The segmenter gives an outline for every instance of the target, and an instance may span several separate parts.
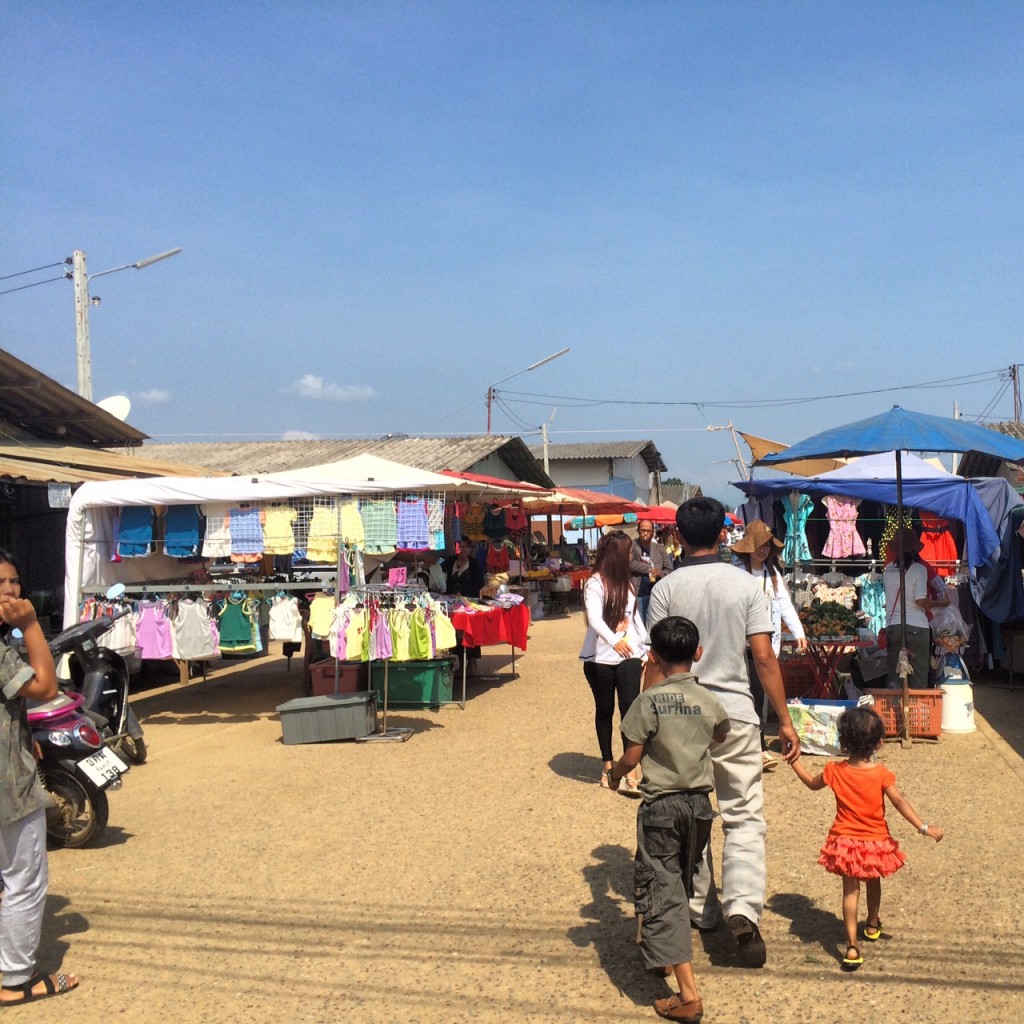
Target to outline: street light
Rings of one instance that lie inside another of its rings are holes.
[[[177,247],[134,262],[89,275],[86,268],[86,253],[76,249],[64,262],[72,265],[72,271],[65,275],[74,281],[76,321],[76,345],[78,388],[79,395],[92,402],[92,388],[89,319],[89,305],[99,305],[99,297],[91,298],[89,294],[89,282],[97,277],[128,269],[143,269],[181,252],[181,248]]]
[[[488,387],[486,400],[487,408],[487,434],[491,434],[492,414],[492,403],[497,385],[523,373],[534,370],[547,363],[554,360],[570,351],[569,346],[543,359],[496,382]]]

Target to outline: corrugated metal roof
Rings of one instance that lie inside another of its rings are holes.
[[[0,419],[9,438],[101,447],[141,444],[148,436],[116,418],[5,351],[0,350],[0,393],[2,400]]]
[[[396,436],[375,440],[309,440],[258,442],[217,442],[147,443],[143,448],[144,454],[155,459],[177,461],[236,474],[258,474],[288,470],[342,460],[366,453],[406,465],[434,472],[442,470],[469,471],[492,455],[497,455],[509,468],[513,479],[550,487],[554,484],[520,438],[496,435],[481,435],[461,438],[415,438]]]
[[[120,479],[149,476],[206,476],[209,471],[204,468],[176,463],[158,462],[135,454],[142,449],[134,448],[122,453],[82,447],[33,445],[0,446],[0,478],[25,483],[80,483],[88,481]]]
[[[965,477],[1003,476],[1003,468],[1009,464],[992,456],[971,452],[961,456],[957,468],[958,475]],[[1024,441],[1024,423],[1017,421],[1007,421],[1002,423],[979,424],[1000,433]]]
[[[655,472],[667,471],[667,467],[653,441],[612,441],[577,444],[549,444],[547,448],[549,461],[562,460],[572,460],[632,458],[638,455],[642,456],[650,471]],[[531,445],[530,450],[536,458],[543,459],[544,445]]]
[[[678,506],[691,499],[702,496],[702,490],[700,486],[686,483],[680,484],[668,484],[662,483],[661,487],[662,503],[669,501]]]

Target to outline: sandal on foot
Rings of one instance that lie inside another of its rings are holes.
[[[78,979],[65,974],[47,975],[36,974],[25,983],[17,985],[6,985],[0,986],[0,992],[20,992],[20,998],[14,999],[0,999],[0,1006],[16,1005],[28,1002],[64,994],[71,991],[79,985]],[[33,992],[34,988],[42,983],[46,991],[40,993]]]
[[[685,1002],[677,992],[669,997],[656,1000],[653,1005],[657,1014],[666,1019],[683,1022],[683,1024],[698,1024],[703,1015],[703,1005],[700,997]]]
[[[611,785],[609,779],[609,775],[610,769],[603,769],[601,774],[600,783],[601,788],[606,789],[611,789]]]
[[[863,964],[864,960],[858,947],[854,945],[847,946],[846,954],[842,961],[842,969],[849,971],[853,971]]]
[[[626,775],[621,778],[618,788],[618,794],[631,798],[641,798],[642,795],[637,781],[629,775]]]
[[[869,922],[865,922],[863,930],[863,937],[866,941],[873,942],[878,941],[882,935],[882,924],[880,920],[874,925]]]

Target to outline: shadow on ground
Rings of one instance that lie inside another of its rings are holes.
[[[636,927],[632,909],[633,860],[627,851],[620,846],[602,845],[592,852],[598,862],[585,867],[582,873],[591,893],[591,901],[579,909],[585,924],[568,929],[567,936],[577,948],[593,947],[601,967],[620,994],[637,1005],[650,1005],[654,999],[668,995],[671,991],[664,978],[644,970],[635,941]]]

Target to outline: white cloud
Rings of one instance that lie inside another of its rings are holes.
[[[348,385],[344,386],[333,383],[325,383],[322,377],[312,374],[305,374],[297,381],[287,386],[284,391],[305,398],[335,402],[348,402],[364,400],[374,397],[374,389],[369,385]]]
[[[163,404],[168,402],[171,398],[171,393],[166,390],[158,388],[153,388],[146,391],[137,393],[136,397],[139,402],[143,404]]]
[[[281,439],[286,441],[301,440],[320,440],[321,436],[317,434],[305,431],[297,430],[292,430],[283,432]]]

